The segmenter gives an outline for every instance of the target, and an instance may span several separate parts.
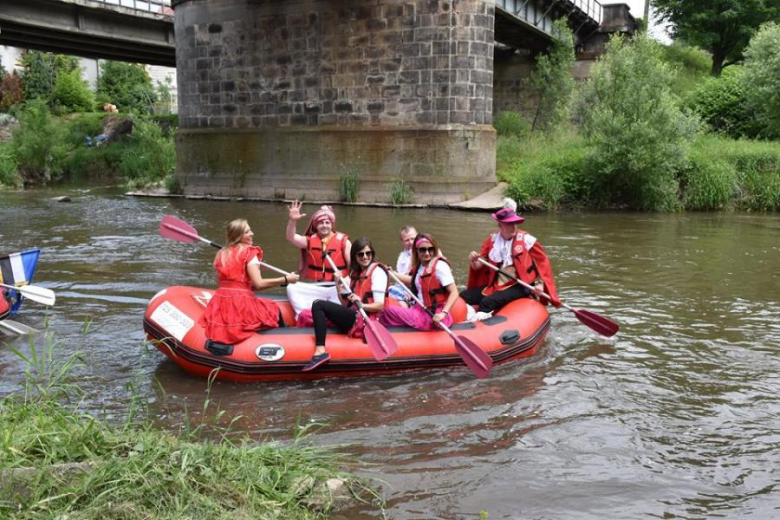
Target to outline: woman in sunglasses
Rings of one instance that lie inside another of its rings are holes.
[[[380,323],[386,326],[409,326],[419,330],[431,330],[436,328],[436,324],[441,323],[447,326],[452,325],[453,319],[450,313],[458,298],[458,293],[450,265],[443,257],[439,256],[439,248],[433,237],[429,234],[421,233],[416,236],[413,243],[411,277],[409,284],[414,292],[423,300],[426,310],[417,305],[407,308],[392,306],[387,308],[380,317]],[[405,277],[399,277],[402,281],[406,282]],[[427,309],[434,315],[429,315]]]
[[[389,278],[384,266],[375,261],[375,251],[369,238],[362,237],[355,241],[351,246],[349,280],[351,292],[340,286],[341,304],[323,300],[315,300],[311,309],[302,311],[298,319],[298,326],[309,326],[313,323],[315,334],[315,351],[311,360],[302,370],[309,371],[329,361],[330,357],[326,350],[326,338],[328,321],[341,332],[353,336],[362,334],[363,322],[357,308],[357,302],[362,302],[363,309],[371,316],[383,311],[387,299],[388,283]]]

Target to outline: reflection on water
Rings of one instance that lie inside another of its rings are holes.
[[[552,331],[536,357],[495,368],[492,377],[477,381],[468,370],[414,372],[378,378],[245,385],[217,382],[210,394],[232,415],[242,414],[238,426],[258,439],[288,439],[297,420],[326,423],[315,442],[338,445],[369,465],[359,471],[383,480],[390,517],[399,519],[476,518],[483,509],[493,518],[710,518],[777,517],[776,467],[780,461],[780,361],[776,346],[780,340],[780,285],[775,264],[780,252],[780,227],[774,214],[531,214],[524,228],[539,238],[552,259],[561,296],[569,304],[603,314],[622,324],[621,334],[610,340],[598,337],[566,311],[555,311]],[[89,362],[83,370],[92,409],[122,414],[129,400],[130,383],[146,397],[159,424],[178,429],[187,412],[196,419],[206,393],[206,381],[187,375],[155,350],[144,350],[141,322],[147,300],[160,289],[171,284],[213,286],[213,249],[201,244],[186,245],[161,238],[156,230],[164,214],[175,214],[195,226],[203,236],[221,243],[225,224],[235,217],[248,217],[268,262],[290,271],[297,267],[296,251],[284,241],[285,205],[125,198],[109,190],[83,190],[68,204],[52,202],[55,191],[0,194],[0,243],[4,252],[35,246],[44,249],[36,282],[58,292],[58,305],[47,312],[64,356],[78,347]],[[487,214],[444,211],[337,207],[338,227],[353,237],[371,236],[381,259],[392,263],[398,251],[397,229],[407,223],[434,234],[452,261],[458,282],[466,282],[466,255],[494,228]],[[7,347],[0,346],[0,394],[17,391],[25,369]],[[29,301],[18,320],[40,328],[46,311]],[[381,518],[377,512],[361,508],[345,513],[346,518]],[[83,338],[80,332],[86,321],[92,330]],[[27,342],[19,339],[12,344],[24,351]]]

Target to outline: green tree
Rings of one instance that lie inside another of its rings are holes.
[[[12,143],[14,156],[18,162],[18,169],[25,179],[31,180],[37,178],[48,181],[59,176],[62,172],[62,165],[66,152],[66,148],[63,142],[63,130],[62,126],[54,122],[46,102],[39,98],[27,103],[24,110],[19,117],[20,125],[13,130],[13,138]]]
[[[575,60],[573,35],[564,18],[556,21],[553,30],[557,36],[550,48],[548,54],[542,54],[537,57],[535,69],[526,82],[538,102],[531,126],[531,131],[541,130],[547,131],[566,118],[575,84],[571,74],[571,68]]]
[[[674,37],[703,48],[712,54],[712,64],[711,73],[718,77],[724,68],[742,60],[743,52],[752,36],[762,23],[778,19],[780,15],[780,0],[653,0],[653,6],[662,19],[672,24]]]
[[[79,70],[78,61],[75,57],[35,51],[26,51],[20,61],[23,67],[22,78],[24,85],[26,99],[42,98],[51,104],[54,88],[59,74]]]
[[[86,82],[82,79],[80,70],[74,70],[67,73],[62,73],[58,75],[52,97],[53,103],[57,110],[67,113],[72,112],[86,112],[94,110],[95,104],[95,99]]]
[[[97,91],[99,101],[115,104],[120,111],[125,112],[148,113],[156,100],[156,95],[152,82],[143,65],[112,61],[101,62],[101,74],[99,78]]]
[[[618,204],[637,209],[667,210],[675,208],[677,192],[676,174],[686,163],[688,145],[697,128],[696,120],[682,112],[670,87],[674,72],[662,60],[660,45],[643,33],[631,39],[616,36],[608,43],[606,55],[593,67],[591,78],[581,91],[575,108],[588,146],[591,198],[598,203],[610,205]]]
[[[769,23],[761,27],[756,35],[752,38],[746,51],[744,82],[749,105],[762,128],[761,133],[763,137],[780,139],[780,24],[774,23]]]

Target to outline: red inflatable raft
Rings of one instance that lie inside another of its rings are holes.
[[[381,362],[374,359],[368,347],[360,340],[332,331],[328,333],[327,344],[332,360],[313,371],[301,372],[303,367],[313,354],[314,336],[312,328],[282,328],[265,330],[234,346],[231,355],[216,355],[206,349],[206,336],[198,321],[214,291],[207,289],[177,286],[165,289],[152,298],[145,313],[144,328],[148,338],[165,354],[190,373],[206,377],[216,368],[220,369],[216,377],[220,379],[245,382],[379,375],[408,370],[466,367],[455,349],[453,340],[443,331],[419,331],[406,327],[388,327],[399,347],[395,354]],[[533,299],[525,298],[511,303],[484,322],[455,324],[451,327],[454,332],[475,342],[497,363],[534,355],[549,330],[551,320],[545,307]],[[294,323],[292,311],[287,300],[272,296],[266,296],[277,301],[289,326]]]

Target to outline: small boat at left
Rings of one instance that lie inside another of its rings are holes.
[[[40,249],[31,249],[20,252],[0,256],[0,283],[9,286],[22,287],[32,283],[40,253]],[[25,298],[20,291],[0,286],[0,320],[4,319],[17,314]]]

